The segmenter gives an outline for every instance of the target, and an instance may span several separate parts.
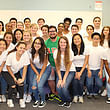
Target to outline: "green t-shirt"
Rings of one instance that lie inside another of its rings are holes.
[[[57,36],[57,40],[54,42],[53,43],[49,37],[49,39],[45,41],[45,44],[48,50],[49,56],[49,61],[51,65],[51,66],[55,67],[55,64],[53,56],[54,51],[57,49],[58,45],[59,36],[58,38]]]

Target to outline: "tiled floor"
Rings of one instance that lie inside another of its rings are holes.
[[[70,108],[60,107],[58,106],[57,102],[51,101],[53,102],[47,101],[47,103],[45,107],[41,109],[39,108],[33,108],[32,106],[33,102],[32,102],[28,104],[26,104],[26,108],[23,110],[68,110],[66,109],[71,110],[110,110],[110,104],[106,104],[105,101],[106,103],[106,97],[101,97],[98,99],[97,100],[93,98],[94,99],[87,99],[86,95],[84,98],[84,104],[78,104],[80,103],[74,104],[73,102]],[[20,108],[18,102],[18,100],[15,100],[14,103],[15,103],[15,107],[13,108],[8,108],[6,103],[0,103],[0,110],[19,110]]]

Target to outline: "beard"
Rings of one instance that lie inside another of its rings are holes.
[[[55,39],[56,37],[57,36],[53,37],[49,37],[52,39]]]

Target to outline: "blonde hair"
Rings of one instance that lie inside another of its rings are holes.
[[[35,26],[38,30],[38,25],[36,23],[32,23],[30,26],[30,28]]]

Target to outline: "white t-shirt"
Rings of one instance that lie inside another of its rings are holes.
[[[83,38],[86,34],[85,35],[86,31],[83,29],[82,29],[78,32],[82,37]]]
[[[106,39],[105,38],[103,46],[104,48],[108,48],[108,40]]]
[[[76,71],[75,68],[75,66],[73,62],[74,56],[73,52],[72,51],[71,49],[70,52],[70,61],[72,61],[72,63],[69,71]],[[64,55],[61,55],[61,62],[60,71],[66,71],[64,63]],[[57,58],[57,54],[58,50],[55,50],[53,54],[53,58],[56,59]]]
[[[103,59],[108,61],[109,64],[110,62],[110,48],[106,48],[108,49],[104,49],[103,55]]]
[[[43,63],[40,63],[40,60],[39,55],[35,58],[34,59],[32,62],[34,63],[32,64],[35,64],[37,68],[42,69],[43,65]],[[32,60],[32,56],[30,52],[30,59]],[[49,65],[49,61],[47,65],[48,66]]]
[[[94,29],[94,32],[97,32],[101,34],[102,30],[102,27],[99,28],[101,29]]]
[[[28,54],[25,52],[21,57],[19,61],[17,61],[16,56],[16,52],[13,52],[11,53],[7,56],[6,65],[11,66],[11,68],[14,74],[18,72],[19,70],[25,66],[30,64],[30,62]]]
[[[14,49],[16,45],[15,45],[12,43],[10,43],[9,47],[7,49],[8,52]]]
[[[85,48],[85,50],[83,54],[82,55],[78,55],[74,56],[73,62],[76,68],[77,67],[83,67],[84,62],[85,58],[85,55],[88,55],[87,51],[89,51],[87,49],[89,48]]]
[[[63,32],[63,36],[66,36],[68,39],[70,47],[71,49],[72,37],[72,33],[70,31],[68,34],[64,34]]]
[[[101,62],[101,59],[103,59],[103,56],[104,48],[100,46],[96,47],[90,46],[88,50],[89,58],[89,63],[88,61],[89,67],[91,70],[95,70],[100,69],[100,68],[101,64],[100,66]]]
[[[6,61],[8,53],[8,51],[6,50],[1,54],[0,59],[0,65],[4,62],[2,61]],[[3,68],[3,71],[8,71],[6,67],[6,63]]]
[[[39,29],[38,28],[37,34],[41,37],[43,35],[41,30]]]
[[[0,67],[1,65],[5,60],[6,62],[7,54],[9,52],[5,51],[1,53],[3,54],[0,55]]]
[[[89,41],[87,37],[84,37],[83,40],[86,48],[87,47],[92,45],[92,41]]]

